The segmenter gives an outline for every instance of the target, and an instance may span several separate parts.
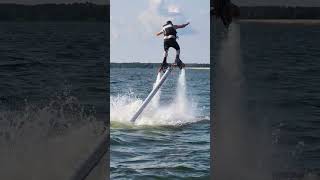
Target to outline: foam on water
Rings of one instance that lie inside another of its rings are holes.
[[[146,108],[139,117],[134,125],[143,126],[177,126],[196,122],[202,120],[201,118],[197,118],[196,113],[198,112],[196,102],[190,101],[186,94],[186,81],[185,70],[183,69],[180,74],[178,80],[177,84],[176,91],[172,101],[164,104],[160,104],[161,88],[150,103]],[[111,123],[119,123],[124,124],[131,125],[130,119],[140,106],[144,100],[142,99],[136,98],[133,92],[125,94],[111,97],[110,100],[111,101],[110,110]],[[158,74],[156,82],[160,80],[160,74]]]
[[[1,179],[59,179],[68,179],[75,171],[74,167],[80,166],[82,159],[88,155],[96,141],[103,131],[103,124],[97,120],[94,110],[86,108],[80,104],[77,98],[68,94],[55,97],[43,106],[27,103],[23,109],[19,110],[14,110],[0,111],[0,160],[0,167],[2,167]]]

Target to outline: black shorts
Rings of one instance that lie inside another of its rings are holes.
[[[171,47],[177,50],[180,50],[180,47],[176,40],[173,38],[169,38],[171,39],[164,39],[164,50],[166,51]]]

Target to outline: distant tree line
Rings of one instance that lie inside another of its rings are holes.
[[[91,3],[73,3],[71,4],[51,4],[31,5],[9,4],[0,4],[0,21],[109,21],[109,6],[105,5],[99,5]]]
[[[275,7],[269,6],[271,7],[240,7],[240,18],[243,19],[320,19],[320,7]]]
[[[160,67],[160,63],[143,63],[134,62],[130,63],[110,63],[110,67],[113,68],[156,68]],[[189,67],[210,67],[210,64],[201,64],[191,63],[187,63],[186,66]]]

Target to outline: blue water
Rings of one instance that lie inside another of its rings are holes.
[[[85,23],[69,22],[65,23],[37,22],[27,22],[23,23],[7,22],[2,22],[0,30],[0,69],[0,90],[0,105],[1,109],[17,109],[22,108],[25,100],[36,105],[45,105],[51,98],[57,94],[61,94],[65,91],[70,92],[70,95],[77,97],[83,105],[95,106],[98,112],[106,114],[105,103],[99,100],[106,95],[105,94],[107,84],[103,81],[106,71],[104,66],[107,59],[107,37],[108,29],[106,23]]]
[[[36,142],[40,144],[49,137],[59,136],[74,127],[92,120],[105,121],[105,116],[108,109],[104,101],[107,84],[105,79],[107,56],[108,29],[106,24],[92,23],[1,23],[0,34],[0,117],[0,145],[8,146],[8,142]],[[248,101],[247,108],[255,122],[266,121],[271,123],[270,136],[272,140],[274,171],[301,176],[309,172],[319,173],[320,161],[320,114],[319,107],[320,101],[319,64],[319,41],[320,25],[301,25],[250,23],[244,23],[240,25],[241,51],[245,81],[244,99]],[[183,119],[177,118],[178,121],[161,121],[156,119],[150,124],[143,123],[137,126],[115,121],[111,123],[111,175],[112,179],[143,178],[141,177],[176,179],[190,177],[201,177],[209,180],[210,143],[209,136],[210,132],[209,71],[186,69],[186,77],[188,102],[194,111],[191,118]],[[156,69],[122,68],[111,68],[111,98],[119,97],[119,102],[139,102],[147,96],[156,78]],[[175,99],[177,82],[179,71],[174,71],[162,89],[160,104],[162,112],[174,113],[176,108],[168,109]],[[7,168],[23,164],[17,171],[32,172],[31,159],[42,157],[46,161],[62,158],[49,158],[47,154],[40,154],[33,149],[30,157],[21,155],[25,162],[10,160],[12,166],[2,161]],[[213,65],[217,58],[219,43],[212,44]],[[211,38],[217,43],[221,35],[217,34]],[[68,157],[62,157],[68,162]],[[216,113],[213,107],[211,112]]]
[[[280,161],[278,169],[287,169],[301,171],[319,171],[320,165],[320,113],[319,109],[320,99],[320,74],[318,70],[320,67],[319,56],[320,58],[319,40],[320,26],[296,25],[270,25],[272,26],[250,24],[242,28],[242,46],[246,68],[245,72],[248,78],[249,92],[252,98],[251,102],[257,104],[265,112],[269,119],[273,121],[273,132],[277,134],[277,141],[275,142],[276,156],[282,157],[275,160]]]
[[[301,178],[309,173],[317,174],[320,173],[320,113],[319,109],[320,99],[320,83],[319,41],[320,25],[314,24],[292,24],[270,23],[240,23],[239,30],[240,45],[239,49],[241,58],[236,58],[241,64],[240,72],[241,76],[241,88],[235,90],[241,90],[241,97],[237,98],[242,101],[242,105],[241,109],[243,117],[238,117],[242,125],[248,123],[247,128],[253,128],[251,138],[245,139],[246,153],[251,152],[247,160],[258,161],[262,159],[269,162],[270,169],[275,177],[279,177],[282,179],[290,179],[290,177],[296,177]],[[215,64],[219,59],[218,55],[221,50],[221,44],[223,37],[228,34],[222,31],[218,31],[213,38],[214,45],[212,47],[213,63]],[[228,48],[223,52],[231,54],[238,50]],[[271,156],[266,156],[267,151],[271,152]],[[220,91],[216,84],[214,89]],[[224,58],[221,62],[229,60]],[[264,139],[258,139],[265,135]],[[226,101],[229,98],[224,97]]]
[[[105,81],[106,70],[104,65],[107,61],[108,35],[107,23],[63,22],[0,22],[0,29],[0,149],[1,179],[46,179],[50,177],[54,179],[64,179],[74,173],[74,167],[79,165],[79,160],[85,156],[86,148],[88,149],[105,127],[109,108],[105,102],[106,98],[107,85]]]
[[[160,100],[160,104],[155,110],[151,108],[153,103],[149,105],[151,109],[147,109],[137,121],[135,126],[128,122],[131,115],[138,108],[133,104],[140,103],[145,98],[151,90],[157,75],[157,69],[153,68],[111,68],[111,133],[111,150],[110,157],[111,179],[180,179],[191,178],[209,179],[210,159],[210,94],[209,77],[210,71],[207,69],[188,69],[185,71],[186,97],[184,104],[173,104],[180,98],[177,98],[182,91],[176,92],[178,84],[179,70],[174,70],[169,77],[161,89]],[[180,106],[188,108],[187,112],[179,113]]]

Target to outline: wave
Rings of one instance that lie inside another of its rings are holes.
[[[22,106],[22,108],[14,109],[9,108],[0,110],[0,143],[9,143],[25,141],[45,139],[49,137],[59,136],[69,130],[89,124],[95,127],[93,131],[97,131],[99,126],[93,124],[99,124],[99,120],[97,120],[95,110],[93,107],[88,107],[81,105],[77,98],[65,92],[61,95],[55,96],[44,105],[32,104],[26,100]],[[6,106],[3,103],[2,106]]]

